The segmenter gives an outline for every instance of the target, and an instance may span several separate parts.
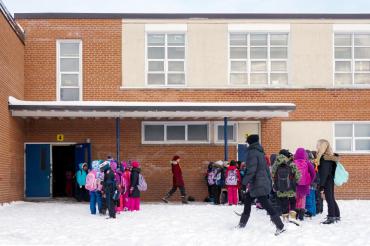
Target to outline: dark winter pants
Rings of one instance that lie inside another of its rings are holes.
[[[88,192],[85,188],[85,186],[79,187],[81,186],[77,185],[76,195],[76,199],[80,202],[83,201],[89,201],[89,197]]]
[[[115,204],[115,202],[113,198],[114,190],[114,189],[113,185],[108,185],[105,190],[106,196],[106,202],[109,213],[109,217],[114,218],[116,217]]]
[[[328,217],[340,217],[340,212],[339,208],[335,199],[334,192],[334,181],[332,178],[328,178],[325,184],[324,189],[325,198],[327,202],[328,206]]]
[[[220,203],[221,187],[216,185],[212,185],[212,192],[214,200],[215,205],[216,204],[220,204]]]
[[[186,196],[185,187],[183,186],[173,186],[172,188],[168,193],[168,197],[171,197],[176,191],[178,187],[180,191],[182,197],[185,197]]]
[[[290,210],[295,210],[296,202],[296,201],[295,197],[290,197],[292,198],[286,197],[279,197],[278,199],[282,210],[282,214],[288,214]]]
[[[261,197],[257,197],[258,201],[261,203],[263,208],[267,211],[270,216],[272,221],[278,229],[282,229],[284,226],[279,216],[273,208],[270,201],[267,196],[259,196]],[[250,216],[252,203],[255,198],[251,197],[249,192],[245,194],[244,201],[244,210],[240,220],[240,224],[245,226],[246,225],[248,221]]]

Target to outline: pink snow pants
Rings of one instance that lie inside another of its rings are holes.
[[[126,211],[130,210],[130,200],[128,192],[127,192],[123,194],[123,210]]]
[[[231,205],[237,205],[238,203],[238,187],[236,186],[230,186],[226,189],[228,190],[228,204]]]
[[[301,196],[297,194],[296,199],[296,208],[299,209],[305,209],[306,203],[306,195],[302,196]]]
[[[129,200],[130,204],[129,209],[131,211],[139,211],[140,209],[140,198],[138,198],[130,197]]]

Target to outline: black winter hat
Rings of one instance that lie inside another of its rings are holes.
[[[294,155],[288,151],[290,150],[284,149],[283,149],[279,151],[279,154],[281,154],[287,157],[288,158],[290,158]]]
[[[253,135],[249,135],[247,138],[247,143],[250,144],[256,143],[259,142],[259,135],[255,134],[251,134]]]

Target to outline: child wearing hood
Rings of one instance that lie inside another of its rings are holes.
[[[306,202],[306,197],[310,192],[310,186],[316,175],[315,171],[313,166],[308,159],[308,157],[307,153],[304,148],[298,148],[295,153],[294,158],[294,162],[301,174],[301,177],[297,184],[296,189],[296,208],[298,215],[298,219],[302,221],[304,218]]]
[[[76,173],[77,188],[76,197],[79,202],[84,201],[89,201],[88,194],[87,190],[85,189],[86,179],[88,168],[88,167],[87,163],[80,163],[79,165],[79,169]]]
[[[228,193],[228,204],[231,205],[237,205],[238,203],[238,189],[241,179],[239,170],[237,168],[237,163],[233,160],[232,160],[226,170],[225,181]]]
[[[122,160],[121,166],[123,170],[123,172],[121,178],[121,183],[122,197],[122,201],[123,211],[128,211],[129,209],[130,204],[129,200],[130,186],[131,180],[130,182],[131,173],[130,169],[127,163],[123,161]]]
[[[96,214],[96,203],[98,206],[99,213],[102,209],[102,199],[101,188],[102,188],[100,184],[102,180],[101,178],[102,176],[99,167],[99,165],[104,162],[101,160],[96,160],[92,162],[92,169],[89,173],[88,176],[90,175],[94,175],[96,181],[95,185],[92,185],[93,188],[94,186],[94,190],[91,188],[89,192],[90,200],[90,210],[91,214]],[[85,186],[88,187],[88,181]]]
[[[130,205],[129,207],[130,211],[139,211],[140,209],[140,191],[138,187],[139,183],[139,177],[141,170],[139,167],[140,166],[139,162],[135,161],[133,161],[132,164],[132,168],[130,178],[130,191],[129,198],[130,196],[129,202],[130,200]]]

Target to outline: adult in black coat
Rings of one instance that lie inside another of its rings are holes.
[[[262,147],[259,143],[259,135],[251,135],[246,139],[249,146],[247,150],[246,161],[247,168],[246,173],[242,181],[243,189],[245,192],[245,197],[244,210],[241,217],[239,224],[239,228],[244,228],[249,220],[251,209],[252,202],[256,197],[258,200],[267,211],[270,216],[271,220],[276,226],[276,231],[275,235],[277,235],[284,231],[285,231],[284,225],[281,220],[279,215],[273,208],[271,203],[268,198],[272,188],[272,182],[269,169],[266,162],[265,155],[264,151]]]
[[[326,224],[331,224],[340,221],[340,211],[337,203],[335,199],[334,188],[334,181],[336,166],[336,164],[339,160],[339,156],[333,153],[332,149],[328,141],[324,139],[318,140],[317,149],[317,161],[319,164],[318,172],[320,177],[319,184],[319,190],[322,196],[323,194],[328,205],[328,215],[326,220],[321,223]]]

